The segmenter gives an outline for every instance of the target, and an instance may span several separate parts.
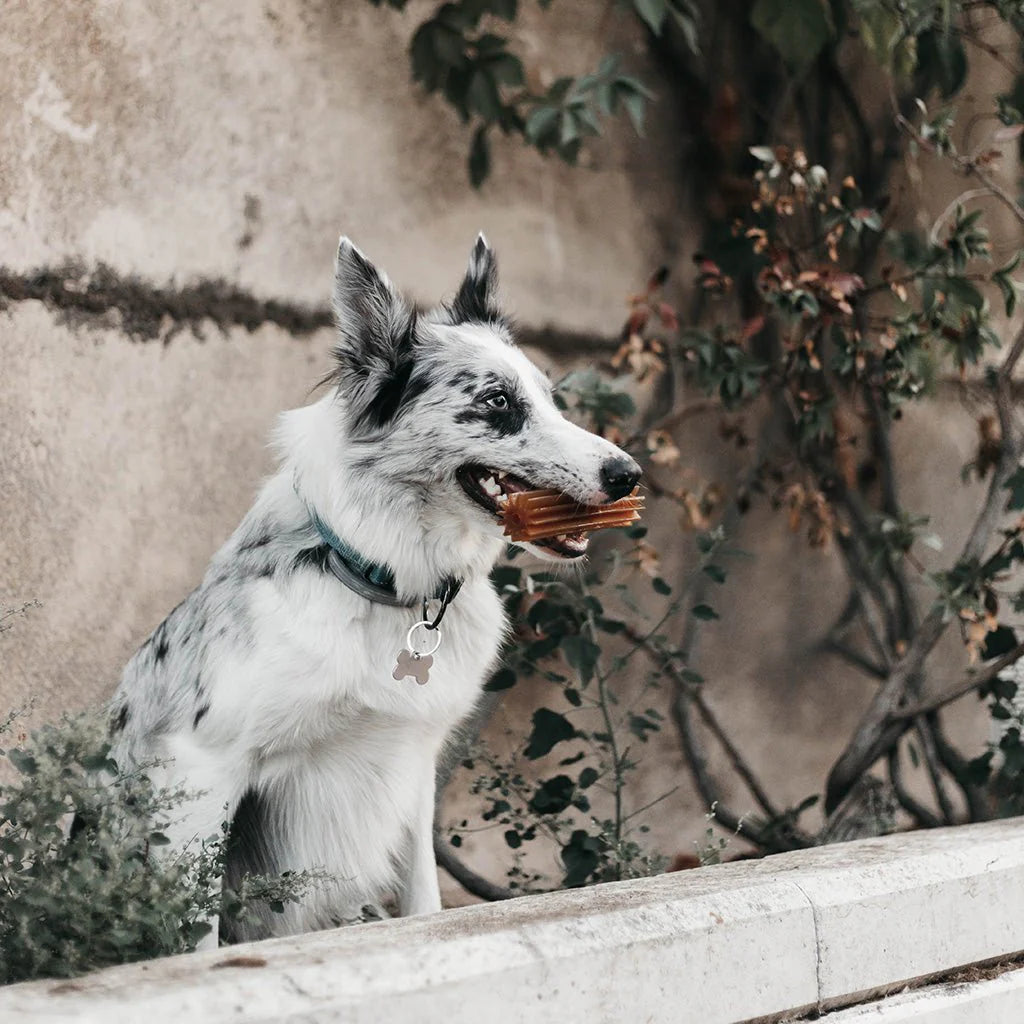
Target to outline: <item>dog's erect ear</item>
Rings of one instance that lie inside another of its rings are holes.
[[[380,273],[347,237],[341,237],[338,249],[335,270],[333,306],[340,338],[334,352],[339,363],[335,375],[349,404],[354,425],[383,426],[396,415],[405,399],[414,364],[416,312],[395,290],[386,276]]]
[[[497,268],[495,255],[481,231],[471,253],[467,271],[456,296],[450,307],[453,323],[476,322],[487,322],[500,317],[496,305],[497,279]]]

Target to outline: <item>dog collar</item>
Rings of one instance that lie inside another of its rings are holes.
[[[464,580],[449,576],[444,578],[432,594],[409,600],[400,599],[396,591],[393,571],[385,564],[375,562],[362,556],[352,547],[339,538],[314,510],[309,509],[311,520],[321,538],[328,547],[327,564],[333,575],[349,589],[370,601],[395,607],[411,607],[422,601],[425,606],[427,600],[436,599],[442,601],[442,610],[436,621],[439,622],[443,612],[461,589]]]

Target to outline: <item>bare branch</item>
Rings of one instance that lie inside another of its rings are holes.
[[[862,772],[897,739],[906,723],[903,719],[894,720],[893,716],[906,696],[908,686],[922,671],[924,663],[948,625],[943,609],[936,605],[923,620],[911,639],[906,654],[895,666],[877,692],[851,740],[831,770],[826,789],[826,813],[835,808]],[[1006,482],[1016,468],[1021,455],[1021,443],[1014,426],[1010,386],[1010,376],[1024,349],[1024,332],[1015,342],[996,379],[995,400],[1002,433],[1002,448],[991,478],[986,498],[960,553],[958,564],[978,563],[1004,514]]]
[[[898,800],[901,805],[915,820],[921,827],[930,828],[940,827],[942,823],[936,815],[912,796],[906,789],[903,782],[899,744],[895,743],[890,749],[888,755],[889,776]]]
[[[969,820],[973,822],[986,820],[991,816],[985,794],[980,786],[971,780],[968,771],[968,764],[961,754],[945,736],[938,711],[932,711],[926,716],[932,725],[938,755],[943,765],[959,787],[968,810]]]
[[[1005,189],[982,165],[978,158],[965,156],[955,153],[945,153],[955,168],[963,175],[976,177],[992,194],[999,199],[1021,225],[1024,225],[1024,209],[1018,203],[1012,194]],[[923,137],[904,115],[896,111],[896,122],[904,133],[908,135],[923,149],[929,152],[937,152],[937,147],[931,142]]]
[[[1024,656],[1024,642],[1000,657],[991,662],[983,669],[969,675],[955,687],[945,693],[908,707],[896,708],[889,717],[894,720],[913,718],[932,711],[957,700],[987,684],[1006,668]]]
[[[780,836],[770,835],[760,823],[745,816],[738,816],[722,804],[718,788],[710,773],[707,756],[697,737],[690,712],[691,704],[696,708],[704,724],[723,748],[733,768],[743,781],[769,819],[779,819],[781,815],[748,763],[733,742],[708,704],[699,686],[686,680],[672,660],[675,654],[662,651],[651,640],[631,627],[627,627],[625,634],[671,677],[676,691],[672,706],[672,711],[695,783],[706,805],[713,808],[715,819],[725,827],[747,838],[766,850],[783,850],[812,845],[811,838],[795,831],[791,842]]]
[[[509,899],[521,894],[493,883],[479,875],[462,862],[454,853],[451,846],[439,833],[435,831],[434,840],[434,850],[436,862],[440,866],[469,893],[487,901],[493,902]]]
[[[944,824],[951,825],[956,823],[956,814],[946,790],[942,776],[942,767],[937,753],[935,739],[930,724],[922,715],[915,722],[916,731],[920,741],[922,753],[925,764],[942,817]]]
[[[866,674],[877,679],[885,679],[887,674],[886,669],[874,662],[864,654],[835,637],[830,637],[825,640],[823,645],[824,649],[837,655]]]

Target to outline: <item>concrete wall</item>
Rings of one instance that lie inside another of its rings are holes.
[[[336,236],[345,231],[420,300],[434,302],[457,286],[476,231],[484,228],[499,251],[505,292],[523,322],[608,332],[621,320],[625,293],[662,257],[650,224],[672,189],[667,179],[653,183],[654,204],[634,201],[651,183],[647,172],[632,172],[624,136],[599,151],[600,169],[572,172],[515,147],[497,147],[494,183],[477,196],[465,182],[466,138],[447,108],[411,89],[405,48],[415,12],[404,19],[366,4],[298,1],[255,5],[239,1],[213,4],[89,3],[7,4],[0,31],[0,264],[16,271],[76,261],[89,270],[100,263],[159,285],[225,278],[262,297],[323,305],[328,298]],[[21,302],[2,314],[0,396],[0,596],[6,603],[36,598],[44,604],[5,641],[1,705],[37,694],[48,713],[107,695],[127,654],[197,579],[211,553],[242,514],[269,463],[264,442],[279,410],[302,403],[327,366],[330,332],[297,338],[270,323],[254,333],[209,330],[202,342],[186,331],[167,344],[136,344],[113,318],[107,330],[70,328],[34,302]],[[600,52],[586,29],[555,15],[556,48],[582,70]],[[539,28],[528,33],[527,49],[546,64]]]
[[[223,278],[260,298],[321,305],[327,296],[336,237],[347,232],[417,298],[430,302],[454,289],[476,230],[483,228],[499,251],[505,292],[523,324],[613,334],[622,319],[624,295],[667,260],[685,281],[694,240],[678,167],[678,139],[665,111],[655,111],[646,144],[617,128],[583,169],[570,170],[510,144],[496,146],[494,179],[477,195],[465,186],[465,135],[446,106],[411,89],[404,47],[424,3],[400,16],[357,0],[281,0],[178,4],[121,0],[10,0],[0,25],[0,264],[14,275],[71,261],[173,289]],[[0,709],[37,697],[35,720],[100,700],[110,692],[129,653],[198,579],[209,556],[241,516],[269,463],[265,442],[277,411],[302,402],[326,366],[330,332],[297,333],[268,320],[254,329],[183,331],[167,343],[138,341],[115,312],[84,325],[30,300],[10,302],[0,323],[0,602],[42,602],[0,640]],[[815,648],[843,601],[841,569],[833,553],[810,555],[774,513],[763,508],[744,520],[736,543],[762,554],[738,566],[702,649],[711,698],[737,725],[737,737],[772,787],[794,802],[815,789],[870,692],[870,684]],[[972,419],[951,402],[908,417],[896,437],[903,450],[928,449],[904,483],[911,509],[936,512],[955,546],[977,495],[955,483],[973,442]],[[567,1],[527,16],[522,50],[544,74],[590,68],[610,31],[628,51],[640,47],[625,22],[595,26]],[[679,785],[657,816],[652,845],[671,856],[703,832],[702,809],[685,776],[674,737],[668,731],[645,747],[637,803]],[[727,479],[738,463],[709,424],[694,423],[680,436],[685,463]],[[491,730],[519,744],[534,694],[513,691]],[[690,557],[673,511],[656,524],[670,566]],[[494,849],[483,840],[466,848],[485,866]],[[954,646],[947,671],[960,670]]]
[[[454,1024],[485,1019],[494,1024],[517,1024],[525,1020],[591,1021],[595,1024],[729,1024],[812,1019],[933,1024],[1017,1024],[1024,1015],[1024,972],[993,970],[992,962],[1019,969],[1024,939],[1024,822],[1017,820],[842,844],[792,854],[449,911],[420,918],[388,921],[109,969],[73,981],[41,981],[0,989],[0,1016],[23,1024],[87,1020],[132,1024],[138,1020],[243,1023]],[[857,1008],[817,1017],[823,1011],[852,1004]],[[910,986],[913,995],[877,999]]]

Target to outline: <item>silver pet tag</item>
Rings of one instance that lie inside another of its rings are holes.
[[[427,619],[413,624],[407,633],[406,648],[400,651],[392,675],[395,680],[402,680],[411,675],[419,685],[427,684],[429,677],[429,671],[433,664],[433,655],[438,649],[441,643],[440,628],[434,627],[430,632],[434,633],[433,646],[424,651],[417,650],[413,642],[414,633],[418,628],[429,629],[431,625]]]

